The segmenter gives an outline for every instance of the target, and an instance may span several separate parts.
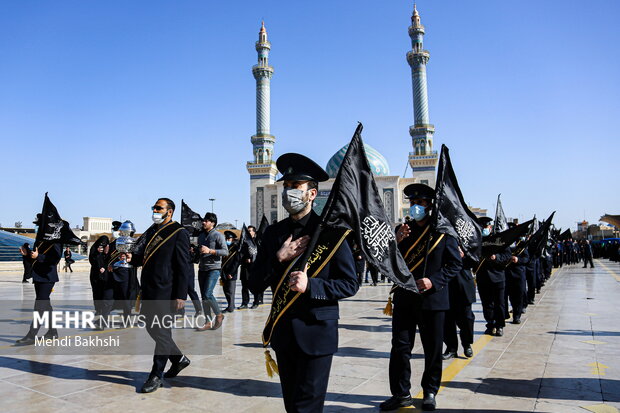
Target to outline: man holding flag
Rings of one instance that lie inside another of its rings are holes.
[[[50,312],[50,321],[52,308],[50,296],[54,286],[59,280],[57,267],[62,255],[62,244],[78,245],[80,241],[70,229],[67,221],[62,220],[57,210],[46,193],[42,210],[33,223],[38,226],[34,248],[29,252],[27,258],[32,264],[32,277],[36,296],[35,300],[34,311],[39,313]],[[33,320],[26,336],[16,341],[16,345],[33,345],[40,326],[35,324]],[[58,333],[55,328],[50,328],[45,335],[45,339],[58,338]],[[21,253],[26,256],[26,250]]]
[[[313,161],[301,154],[289,153],[279,157],[276,163],[282,177],[279,181],[283,181],[282,204],[289,214],[288,218],[270,226],[266,230],[249,278],[250,288],[254,294],[261,293],[270,285],[274,296],[271,312],[263,334],[263,345],[271,344],[276,353],[278,366],[274,367],[279,372],[285,407],[288,412],[322,412],[333,355],[338,349],[338,300],[354,295],[358,289],[352,252],[345,240],[349,232],[345,230],[323,230],[314,247],[308,246],[322,219],[311,209],[318,192],[318,183],[328,180],[328,174]],[[268,365],[273,366],[273,361],[266,351]]]
[[[442,359],[443,333],[445,313],[449,308],[448,282],[457,275],[462,266],[457,239],[452,236],[435,231],[431,224],[435,214],[434,207],[435,191],[425,184],[411,184],[404,189],[405,197],[409,199],[411,221],[399,227],[396,237],[399,249],[404,258],[421,294],[417,294],[399,287],[395,289],[393,302],[392,343],[389,368],[390,386],[392,397],[380,405],[381,410],[394,410],[400,407],[410,406],[414,403],[410,394],[411,382],[411,369],[410,360],[415,338],[416,328],[419,328],[425,356],[425,368],[422,377],[422,388],[424,392],[423,410],[434,410],[436,405],[435,396],[439,389],[442,372]]]

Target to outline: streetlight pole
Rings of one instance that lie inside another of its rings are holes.
[[[211,201],[212,211],[211,211],[213,214],[214,210],[214,201],[217,199],[213,198],[209,198],[209,200]]]
[[[235,219],[235,227],[237,230],[238,221],[239,220]]]

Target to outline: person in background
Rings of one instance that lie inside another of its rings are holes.
[[[23,278],[22,279],[22,283],[29,283],[28,279],[33,278],[31,273],[32,269],[32,261],[30,258],[30,246],[28,243],[24,243],[20,248],[20,252],[22,255],[22,259],[24,270]]]
[[[72,274],[73,271],[71,267],[71,265],[75,262],[72,258],[72,252],[71,252],[69,247],[66,247],[65,251],[64,252],[64,258],[65,262],[64,271],[67,272],[67,268]]]

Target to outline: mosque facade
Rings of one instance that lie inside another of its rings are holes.
[[[365,143],[365,150],[389,219],[395,224],[402,222],[409,209],[409,202],[403,196],[403,188],[412,183],[423,183],[434,187],[438,160],[437,151],[433,150],[434,127],[429,120],[426,66],[430,56],[428,51],[423,49],[424,27],[421,23],[419,14],[415,6],[408,31],[413,46],[406,56],[411,69],[413,90],[414,125],[409,128],[413,151],[409,153],[408,162],[412,172],[412,177],[402,177],[391,174],[388,162],[377,150]],[[264,214],[271,223],[286,218],[288,214],[281,205],[282,182],[276,182],[278,175],[274,155],[275,138],[270,131],[270,82],[275,70],[269,63],[269,53],[272,48],[263,22],[259,32],[259,38],[255,45],[258,56],[258,63],[252,67],[252,73],[256,81],[256,132],[251,138],[253,149],[253,159],[247,163],[247,169],[250,175],[250,195],[251,211],[250,222],[254,225],[259,224]],[[326,202],[347,148],[348,144],[338,150],[330,159],[325,168],[331,179],[319,184],[319,193],[314,205],[315,211],[320,214]]]

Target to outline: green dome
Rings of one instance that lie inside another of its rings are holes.
[[[376,150],[366,143],[364,147],[369,164],[372,171],[375,176],[389,176],[390,174],[388,163],[386,159]],[[329,174],[330,178],[335,178],[348,148],[349,144],[347,144],[333,155],[327,164],[326,171]]]

